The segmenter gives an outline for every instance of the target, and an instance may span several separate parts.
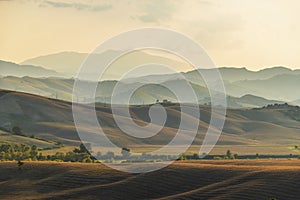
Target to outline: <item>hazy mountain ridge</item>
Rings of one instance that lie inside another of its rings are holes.
[[[62,76],[62,75],[55,71],[50,69],[46,69],[42,67],[38,66],[30,65],[19,65],[15,63],[11,62],[1,61],[0,59],[0,75],[1,77],[8,76],[13,76],[22,77],[26,76],[37,77],[41,77]]]
[[[20,63],[21,64],[31,64],[40,65],[45,67],[49,69],[54,69],[63,73],[68,73],[73,74],[73,72],[80,67],[80,65],[84,60],[87,55],[88,54],[82,53],[76,53],[74,57],[74,52],[61,52],[59,53],[55,53],[53,54],[40,56],[26,60]]]
[[[0,88],[25,92],[44,96],[52,98],[56,98],[64,100],[71,101],[73,89],[74,79],[48,78],[39,78],[25,77],[21,78],[15,77],[2,77],[0,80]],[[124,104],[128,103],[124,100],[124,96],[128,96],[132,88],[138,88],[134,93],[130,100],[130,104],[151,104],[156,102],[156,100],[163,101],[161,100],[167,99],[174,102],[177,102],[176,96],[167,88],[159,84],[155,84],[133,83],[119,82],[118,86],[119,88],[119,92],[115,92],[114,97],[116,101],[115,103]],[[228,96],[227,99],[228,106],[236,108],[245,107],[259,107],[275,103],[282,103],[281,101],[265,99],[260,97],[252,96],[252,98],[245,96],[240,98],[238,97]],[[104,81],[99,83],[96,92],[96,102],[110,103],[114,88],[118,82],[116,81]],[[203,104],[207,104],[211,101],[209,93],[206,87],[190,83],[198,99],[199,103]],[[180,91],[185,92],[184,88],[186,81],[182,80],[170,80],[163,83],[167,86],[177,87]],[[84,90],[81,95],[75,96],[74,99],[83,102],[91,101],[90,97],[85,95],[84,96]],[[193,97],[186,94],[182,96],[185,96],[186,102],[194,102]],[[83,82],[87,92],[91,83],[87,82]]]
[[[291,102],[295,100],[300,98],[300,92],[297,85],[300,85],[300,70],[292,70],[287,68],[281,67],[273,67],[275,68],[264,69],[256,72],[247,70],[246,68],[219,68],[219,71],[224,83],[225,88],[228,95],[239,97],[244,95],[251,94],[256,96],[260,96],[264,98]],[[191,71],[186,73],[182,73],[183,77],[187,80],[193,83],[201,86],[206,87],[205,81],[200,74],[207,75],[205,76],[211,77],[212,71],[211,69],[201,69],[199,74],[197,71]],[[142,82],[146,83],[153,82],[161,83],[167,80],[174,80],[178,79],[178,75],[174,74],[170,74],[166,75],[155,75],[132,79],[125,80],[125,82]],[[216,81],[218,80],[216,77]]]
[[[68,75],[68,77],[75,76],[83,63],[88,56],[92,55],[91,61],[92,59],[95,63],[100,60],[106,60],[114,58],[117,55],[125,53],[126,52],[113,50],[109,50],[101,54],[94,53],[94,54],[83,53],[71,52],[63,52],[42,56],[41,56],[23,61],[21,64],[31,64],[44,66],[44,67],[49,69],[53,69],[57,71]],[[106,79],[119,79],[121,75],[129,71],[133,66],[137,66],[142,65],[146,63],[158,63],[175,67],[189,66],[187,65],[189,64],[168,58],[157,55],[153,55],[142,51],[134,51],[129,53],[124,56],[121,56],[110,65],[109,69],[106,70],[103,80]],[[92,69],[96,72],[97,68]],[[138,75],[136,73],[133,77]],[[93,72],[86,72],[89,73],[95,73]]]
[[[251,94],[259,96],[263,96],[263,97],[272,99],[295,101],[293,100],[299,99],[300,95],[299,84],[300,86],[300,74],[280,74],[282,75],[277,75],[265,80],[250,80],[238,81],[231,84],[233,85],[237,85],[244,88],[248,89],[248,91],[252,91]],[[234,91],[228,91],[229,93],[234,95]],[[245,92],[244,92],[240,94],[245,94]]]
[[[231,107],[256,107],[263,106],[262,103],[291,102],[299,105],[300,93],[298,86],[300,83],[300,70],[293,70],[283,67],[276,67],[268,68],[257,71],[252,71],[245,68],[221,67],[219,71],[222,77],[228,98],[228,105]],[[33,66],[26,73],[26,67],[31,67],[5,62],[0,62],[0,68],[2,63],[13,66],[10,70],[11,73],[2,73],[0,79],[0,88],[5,89],[21,91],[71,101],[74,79],[69,77],[74,75],[88,54],[84,53],[68,52],[62,52],[30,59],[22,63],[35,64],[52,69],[56,69],[59,73],[51,70],[49,71]],[[130,101],[133,104],[149,104],[159,100],[167,99],[172,101],[176,101],[174,94],[159,84],[168,84],[175,87],[182,87],[183,79],[188,80],[196,92],[199,102],[206,103],[210,102],[207,88],[205,82],[200,74],[216,79],[212,74],[212,69],[200,69],[199,72],[194,70],[186,72],[176,73],[169,73],[161,75],[142,75],[134,74],[130,77],[123,80],[119,83],[121,89],[119,93],[115,94],[115,98],[121,103],[127,103],[122,101],[124,95],[127,95],[131,88],[139,88],[134,94]],[[155,62],[173,67],[188,66],[179,60],[164,57],[144,52],[137,51],[128,54],[124,57],[119,58],[117,63],[113,63],[101,80],[119,79],[121,74],[127,72],[132,66],[137,66],[141,64]],[[96,97],[96,101],[106,102],[110,102],[113,89],[118,81],[112,80],[110,81],[103,81],[98,85]],[[100,54],[95,54],[94,59],[107,59],[123,52],[111,50]],[[89,100],[90,97],[85,96],[82,94],[75,97],[80,101]],[[258,98],[239,98],[249,94]],[[59,76],[63,73],[64,78],[48,78],[52,76]],[[29,77],[31,76],[46,77],[38,79]],[[12,76],[21,76],[24,78],[17,78]],[[89,89],[89,84],[86,84],[85,88]],[[21,71],[12,69],[21,68]],[[38,72],[42,70],[40,74],[33,74]],[[119,71],[114,70],[119,68]],[[27,74],[28,77],[23,77]],[[259,99],[260,96],[264,99]],[[143,86],[146,82],[148,84]]]
[[[45,67],[46,68],[55,70],[59,72],[66,73],[70,75],[75,75],[83,61],[88,57],[89,53],[65,52],[58,52],[60,53],[51,54],[37,57],[26,60],[20,64],[31,64]],[[241,80],[247,80],[268,79],[274,76],[284,74],[300,74],[300,70],[293,70],[286,67],[280,66],[276,66],[256,71],[249,70],[245,67],[241,68],[229,67],[219,67],[220,73],[225,81],[233,82]],[[150,54],[146,52],[140,51],[136,51],[118,59],[120,63],[111,66],[112,68],[116,67],[120,70],[127,69],[132,66],[137,66],[141,64],[147,63],[151,63],[153,60],[157,63],[168,65],[172,67],[179,67],[177,66],[187,67],[186,69],[193,69],[189,64],[182,61],[171,58],[165,57],[162,55],[156,55]],[[131,82],[141,82],[149,80],[154,81],[164,81],[175,78],[179,76],[175,76],[171,73],[167,73],[163,80],[160,75],[156,75],[144,76],[137,80],[131,80]],[[95,59],[100,59],[113,57],[122,51],[110,50],[101,54],[95,54]],[[185,77],[192,80],[195,75],[195,71],[190,71],[182,73]],[[210,73],[211,69],[199,69],[203,73]],[[118,75],[108,72],[112,77],[117,77]],[[199,78],[196,74],[195,80],[199,82]]]

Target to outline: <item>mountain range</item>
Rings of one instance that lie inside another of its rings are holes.
[[[148,52],[140,51],[135,51],[125,54],[127,56],[121,56],[110,65],[108,70],[106,70],[103,80],[107,79],[112,80],[118,80],[122,74],[126,73],[134,66],[142,65],[146,63],[158,63],[182,69],[185,68],[192,68],[188,64],[182,61],[158,55],[155,55]],[[72,77],[76,75],[81,66],[85,60],[90,54],[85,53],[69,52],[62,52],[60,53],[52,54],[38,57],[26,60],[21,63],[22,65],[27,64],[33,65],[42,66],[48,69],[52,69],[58,72],[63,74],[67,77]],[[96,61],[103,60],[111,59],[121,53],[125,53],[125,52],[113,50],[109,50],[101,54],[96,54],[98,53],[91,54]],[[95,68],[93,72],[88,73],[94,73],[98,70]],[[139,73],[132,75],[133,76],[139,76]]]
[[[165,57],[147,52],[140,51],[136,51],[118,59],[118,62],[112,64],[101,82],[99,82],[96,94],[96,100],[100,102],[106,103],[110,102],[113,89],[121,75],[137,65],[154,62],[171,66],[177,69],[183,68],[191,70],[187,72],[159,74],[134,74],[119,82],[119,84],[122,89],[116,96],[120,104],[124,102],[122,97],[129,92],[131,88],[138,88],[130,100],[130,104],[150,104],[158,100],[167,99],[176,103],[176,98],[172,92],[159,84],[171,85],[180,88],[184,81],[180,79],[188,80],[195,92],[200,103],[210,103],[209,94],[204,79],[200,74],[205,75],[211,75],[212,69],[201,69],[198,71],[192,70],[188,64],[176,59],[169,57]],[[73,76],[75,75],[81,64],[88,55],[84,53],[68,52],[62,52],[60,53],[47,55],[34,58],[25,61],[20,64],[2,61],[0,61],[0,88],[5,89],[26,92],[69,101],[71,100],[74,80]],[[276,67],[268,68],[258,71],[251,71],[245,68],[238,68],[220,67],[219,71],[222,77],[226,91],[228,107],[259,107],[269,104],[287,102],[292,104],[299,105],[300,91],[297,86],[300,85],[300,70],[293,70],[283,67]],[[96,59],[110,58],[121,52],[119,51],[110,50],[102,54],[95,54]],[[76,97],[79,101],[88,101],[90,97],[87,97],[83,95]]]
[[[130,104],[140,105],[143,104],[153,104],[157,100],[161,101],[165,99],[173,102],[177,102],[176,96],[169,90],[165,87],[159,84],[155,84],[131,83],[112,81],[99,82],[96,92],[96,102],[110,103],[114,88],[118,82],[120,92],[114,93],[115,103],[121,104],[125,104],[127,103],[124,97],[130,95],[132,88],[138,88],[131,97]],[[9,76],[0,78],[0,87],[5,89],[30,93],[45,96],[51,98],[56,98],[68,101],[72,101],[72,96],[74,81],[74,79],[48,78],[43,78],[21,77],[23,78]],[[240,97],[236,97],[228,95],[227,100],[228,107],[236,108],[247,107],[259,107],[276,103],[283,103],[282,101],[276,100],[271,100],[248,94]],[[209,104],[211,100],[208,90],[205,87],[191,83],[191,85],[197,97],[200,104]],[[184,89],[185,81],[181,80],[170,80],[163,83],[165,85]],[[90,96],[79,96],[74,97],[80,102],[86,102],[91,101]],[[188,96],[188,93],[185,98],[187,102],[193,102],[193,98]],[[89,83],[86,81],[86,90],[88,90]],[[299,102],[293,102],[296,104]]]
[[[37,57],[26,60],[20,63],[22,65],[28,65],[41,66],[47,69],[55,70],[60,73],[65,73],[74,76],[84,61],[89,55],[88,53],[66,52],[61,52],[59,53],[51,54]],[[133,66],[137,66],[141,64],[157,62],[163,64],[176,68],[180,67],[186,71],[185,76],[191,79],[194,77],[198,82],[198,78],[193,71],[193,67],[187,63],[178,59],[176,59],[157,54],[152,54],[148,52],[140,51],[135,51],[132,53],[126,54],[126,56],[122,56],[118,58],[118,62],[111,65],[111,68],[117,69],[123,72],[129,69]],[[268,79],[273,77],[277,75],[287,74],[294,75],[300,75],[300,70],[292,70],[288,68],[280,66],[274,66],[276,67],[265,68],[261,70],[257,71],[251,71],[244,67],[243,68],[227,67],[219,67],[220,74],[221,74],[224,81],[234,82],[241,80],[259,80]],[[95,58],[100,60],[104,58],[109,58],[115,56],[122,51],[110,50],[102,54],[93,54],[97,57]],[[201,65],[199,70],[203,73],[209,73],[210,69],[201,69]],[[153,76],[147,76],[153,80],[159,79],[160,76],[155,75]],[[113,72],[109,75],[113,76],[109,79],[115,79],[113,78],[120,75]],[[172,79],[172,74],[167,74],[166,72],[167,76],[162,80]]]
[[[22,77],[26,76],[35,77],[59,77],[62,75],[60,74],[54,70],[50,69],[46,69],[42,67],[38,66],[30,65],[20,65],[15,63],[3,61],[0,60],[0,73],[1,77],[6,76],[11,76]]]

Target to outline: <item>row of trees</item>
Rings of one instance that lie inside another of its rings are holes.
[[[99,151],[94,158],[90,152],[92,152],[90,145],[86,144],[87,145],[80,144],[80,146],[72,151],[64,153],[62,152],[58,152],[52,155],[44,155],[42,151],[35,145],[30,146],[25,144],[8,144],[0,144],[0,161],[14,161],[12,160],[20,161],[26,160],[35,161],[50,161],[73,162],[84,162],[89,163],[94,162],[98,159],[102,161],[109,162],[119,161],[126,162],[131,162],[156,161],[160,161],[173,160],[178,158],[174,156],[160,155],[153,155],[145,153],[138,155],[133,155],[130,149],[125,147],[121,149],[120,155],[116,155],[114,152],[108,151],[107,153],[103,154]],[[188,156],[183,155],[179,158],[180,160],[191,159],[199,159],[199,156],[195,154],[192,156]]]
[[[52,155],[44,155],[42,151],[41,152],[35,144],[31,146],[24,144],[8,144],[0,144],[0,161],[11,161],[15,160],[20,161],[24,160],[41,161],[49,161],[72,162],[84,162],[89,163],[94,162],[98,159],[102,161],[109,162],[119,161],[126,162],[132,162],[155,161],[164,161],[177,159],[178,160],[195,160],[200,159],[200,157],[198,154],[194,154],[190,155],[182,154],[179,158],[175,156],[161,155],[155,155],[144,153],[140,155],[136,155],[132,154],[130,148],[122,148],[121,155],[115,155],[115,153],[110,151],[105,154],[98,152],[94,158],[90,152],[92,152],[90,145],[86,144],[86,145],[81,144],[78,148],[76,148],[72,151],[64,153],[62,152],[58,152]],[[217,155],[206,155],[200,156],[205,158],[206,159],[243,159],[250,158],[248,159],[268,158],[273,157],[269,155],[244,155],[240,156],[236,153],[234,154],[228,149],[224,155],[215,156]],[[285,155],[277,156],[277,158],[299,158],[299,156],[290,154],[286,156]],[[275,158],[276,156],[273,156]]]
[[[91,154],[91,148],[89,144],[83,145],[85,144],[80,144],[80,146],[72,151],[64,153],[62,152],[57,152],[52,155],[44,155],[42,151],[41,152],[35,144],[31,146],[24,144],[9,144],[3,143],[5,144],[0,144],[0,161],[11,161],[15,160],[20,161],[24,160],[37,161],[51,161],[74,162],[84,162],[89,163],[97,161]],[[115,160],[138,159],[137,157],[131,156],[130,149],[128,148],[122,148],[121,155],[115,155],[115,153],[110,151],[105,154],[98,152],[96,155],[97,159],[104,160],[107,162],[112,162]],[[143,154],[143,159],[151,159],[151,156],[147,154]]]
[[[25,144],[1,144],[0,147],[0,160],[24,160],[28,159],[37,160],[40,155],[39,154],[38,149],[36,145],[29,146]]]
[[[2,161],[6,161],[6,160],[10,161],[15,160],[21,161],[22,160],[43,161],[55,161],[76,162],[93,162],[94,159],[92,157],[89,152],[85,149],[83,144],[79,149],[75,148],[73,151],[65,153],[59,152],[58,152],[53,155],[45,155],[40,151],[38,149],[36,145],[28,146],[30,145],[22,144],[1,144],[0,147],[0,160]]]

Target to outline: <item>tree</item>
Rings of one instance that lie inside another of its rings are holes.
[[[236,154],[238,153],[234,154],[234,159],[238,159],[238,154]]]
[[[126,158],[130,157],[131,153],[130,155],[130,149],[128,148],[124,148],[126,147],[122,148],[121,153],[124,158]]]
[[[199,159],[199,155],[196,153],[193,154],[193,159],[195,159],[195,160]],[[202,153],[202,155],[203,155],[203,154]],[[205,158],[205,155],[204,156]]]
[[[32,160],[37,160],[38,150],[38,149],[36,145],[32,145],[31,147],[30,156]]]
[[[181,154],[177,160],[186,160],[186,155],[182,154]]]
[[[25,164],[20,160],[18,160],[17,165],[18,165],[18,169],[21,170],[21,167]]]
[[[55,160],[60,161],[64,161],[65,157],[65,154],[61,152],[56,152],[55,156],[54,154]]]
[[[88,158],[83,159],[82,162],[87,163],[92,163],[93,162],[91,158],[90,160],[89,156]]]
[[[106,154],[106,158],[109,159],[116,157],[115,156],[114,152],[108,151]]]
[[[97,152],[96,156],[98,159],[102,158],[102,153],[101,152]]]
[[[42,161],[46,160],[46,156],[43,156],[42,152],[41,154],[40,152],[37,158],[38,160]]]
[[[90,154],[91,150],[91,145],[89,144],[83,145],[85,144],[81,143],[78,150],[78,148],[76,148],[72,151],[75,153],[86,153]]]
[[[232,154],[230,150],[227,150],[226,155],[227,158],[231,158]]]
[[[21,128],[17,126],[15,126],[12,128],[12,132],[15,134],[19,135],[23,135]]]

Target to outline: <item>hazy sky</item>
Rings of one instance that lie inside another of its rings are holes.
[[[43,1],[35,0],[18,0],[14,1],[0,1],[0,59],[16,62],[20,62],[26,59],[42,55],[64,51],[90,52],[100,43],[106,39],[121,32],[137,28],[148,27],[164,27],[181,32],[197,40],[205,49],[218,66],[227,66],[246,67],[254,70],[262,68],[281,65],[293,68],[300,68],[300,27],[299,23],[300,15],[300,1],[296,0],[235,0],[218,1],[194,0],[157,0],[115,1],[111,0],[101,1],[65,1],[47,0]]]

